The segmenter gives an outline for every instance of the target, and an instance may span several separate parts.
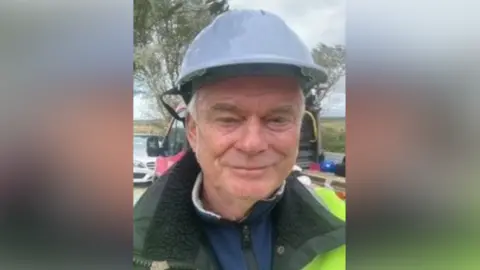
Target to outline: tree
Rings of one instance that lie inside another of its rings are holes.
[[[346,54],[345,45],[340,45],[330,46],[320,43],[312,50],[313,59],[314,57],[315,62],[325,68],[328,76],[328,80],[325,84],[317,85],[313,90],[315,98],[312,101],[317,111],[320,111],[320,104],[327,94],[331,92],[332,88],[338,81],[342,76],[345,76],[345,65],[346,67],[345,58]]]
[[[188,46],[200,30],[210,23],[217,15],[229,10],[228,1],[224,0],[187,0],[178,1],[166,0],[134,0],[134,42],[135,46],[134,61],[134,78],[137,84],[142,85],[144,89],[148,89],[148,94],[156,100],[157,110],[165,122],[169,119],[168,114],[158,97],[167,90],[172,88],[177,78],[183,56]],[[171,105],[176,106],[180,100],[173,98],[165,98]],[[138,93],[137,89],[134,93]]]

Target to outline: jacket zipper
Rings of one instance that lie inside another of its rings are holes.
[[[139,266],[143,267],[147,269],[150,269],[153,263],[153,261],[148,260],[139,258],[135,256],[133,258],[133,263],[135,266]]]
[[[246,262],[247,268],[249,270],[257,270],[259,269],[257,263],[257,261],[254,254],[252,246],[251,233],[250,229],[248,225],[243,225],[242,228],[241,232],[242,240],[242,247],[244,258]]]
[[[143,267],[149,270],[156,270],[156,263],[161,263],[159,262],[143,259],[135,256],[134,255],[133,260],[134,265]],[[193,266],[181,263],[179,263],[171,262],[170,264],[169,262],[167,268],[161,270],[197,270],[197,268],[193,267]]]

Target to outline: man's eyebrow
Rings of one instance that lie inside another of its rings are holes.
[[[229,112],[238,113],[243,111],[240,108],[233,104],[229,103],[216,103],[209,108],[209,111]],[[282,105],[284,106],[279,106],[274,108],[267,111],[267,114],[293,114],[295,111],[295,107],[291,105]]]

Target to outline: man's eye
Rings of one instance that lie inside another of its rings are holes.
[[[239,122],[239,119],[230,117],[221,117],[216,120],[222,123],[225,123],[230,124]]]
[[[268,119],[269,124],[270,123],[277,124],[283,124],[288,123],[288,119],[287,118],[279,117],[275,117],[277,118],[272,118]]]

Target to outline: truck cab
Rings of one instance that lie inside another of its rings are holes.
[[[174,118],[173,117],[169,124],[163,140],[160,146],[160,150],[156,160],[155,173],[158,177],[162,175],[174,164],[182,158],[188,148],[188,145],[184,123]],[[186,106],[179,106],[176,110],[179,117],[184,118],[186,114]]]

